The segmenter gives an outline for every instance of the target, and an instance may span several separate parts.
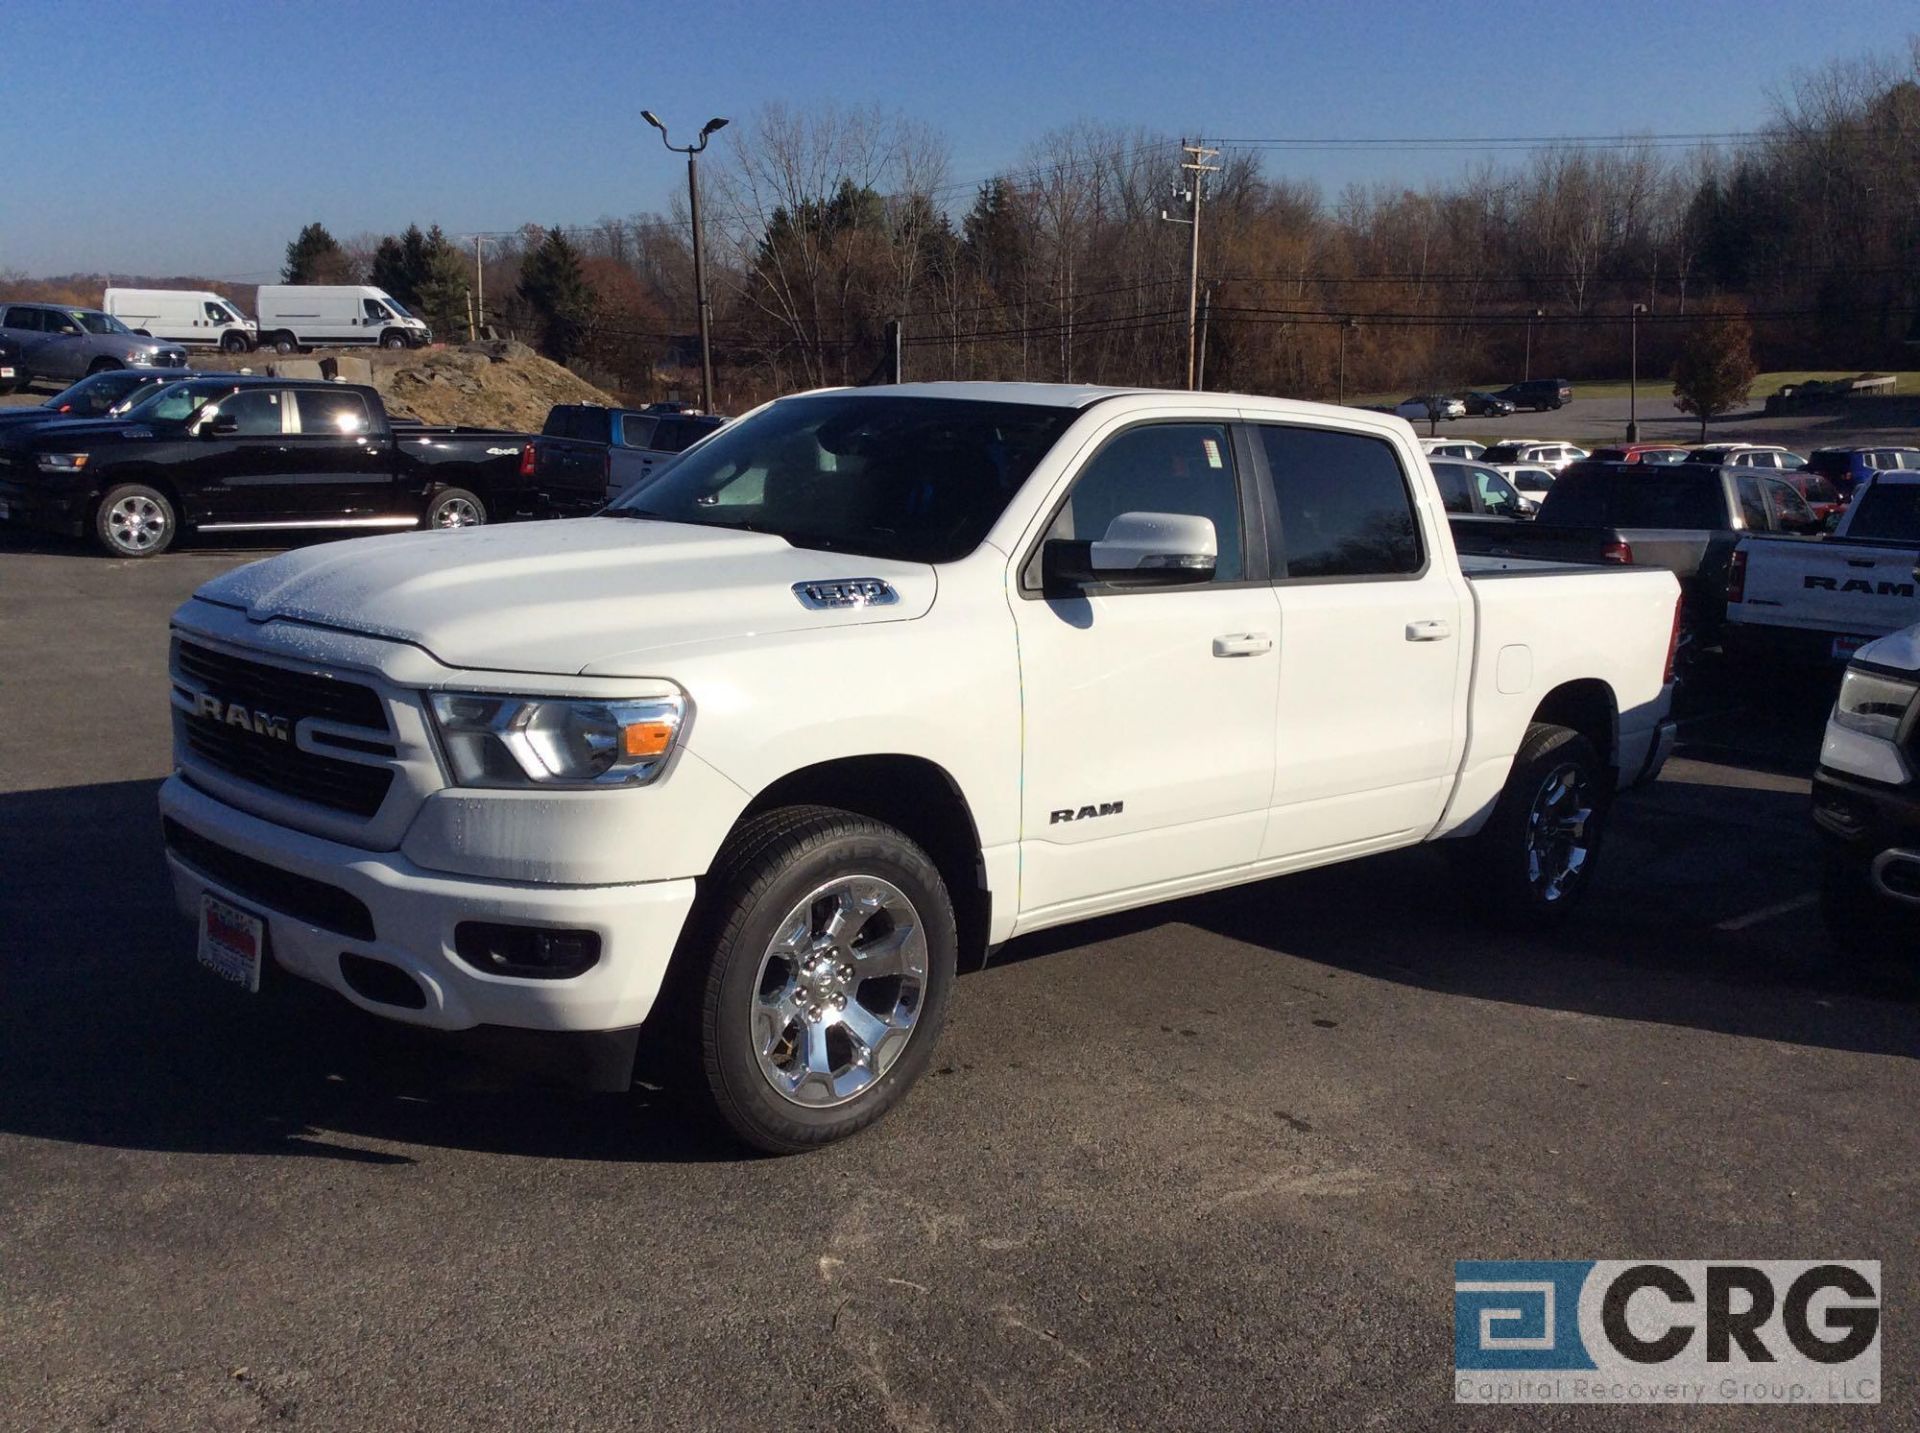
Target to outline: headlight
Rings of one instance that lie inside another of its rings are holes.
[[[1888,741],[1894,740],[1910,703],[1920,689],[1920,684],[1855,667],[1849,667],[1844,675],[1834,712],[1834,720],[1841,726]]]
[[[430,702],[445,753],[457,784],[476,787],[570,786],[597,787],[647,784],[660,774],[678,736],[685,707],[680,697],[657,697],[629,700],[532,698],[461,693],[434,693]]]
[[[153,366],[156,361],[156,355],[148,352],[136,351],[129,355],[128,361],[131,366]]]
[[[83,453],[74,454],[60,453],[44,453],[36,456],[35,462],[38,469],[43,472],[58,474],[71,474],[81,472],[87,465],[90,455]]]

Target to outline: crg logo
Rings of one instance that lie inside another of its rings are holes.
[[[238,702],[228,703],[213,693],[202,692],[194,695],[195,714],[229,726],[236,726],[258,735],[285,742],[291,740],[291,723],[288,718],[256,710],[250,710]]]
[[[1121,814],[1124,809],[1124,801],[1115,801],[1083,806],[1076,808],[1063,808],[1051,810],[1049,814],[1049,825]]]

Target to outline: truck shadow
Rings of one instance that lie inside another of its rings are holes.
[[[328,992],[269,969],[260,997],[249,996],[208,977],[193,961],[190,932],[175,912],[160,845],[155,780],[0,794],[0,853],[8,873],[0,910],[0,1130],[41,1138],[138,1149],[292,1155],[377,1164],[414,1163],[398,1146],[442,1147],[591,1160],[705,1161],[740,1158],[690,1096],[640,1090],[630,1097],[586,1094],[549,1085],[462,1039],[399,1026],[369,1016]]]

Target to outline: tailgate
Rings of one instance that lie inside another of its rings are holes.
[[[535,482],[554,501],[576,505],[590,502],[596,507],[603,505],[608,496],[607,463],[608,447],[579,440],[542,437],[535,442]]]
[[[1841,541],[1786,538],[1747,542],[1744,600],[1729,607],[1730,618],[1741,623],[1794,627],[1844,634],[1879,636],[1920,620],[1920,584],[1915,577],[1915,549],[1849,544]]]

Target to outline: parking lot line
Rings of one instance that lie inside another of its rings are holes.
[[[1806,892],[1791,899],[1758,909],[1718,923],[1715,928],[1721,931],[1737,931],[1816,905],[1819,898],[1816,892]]]

